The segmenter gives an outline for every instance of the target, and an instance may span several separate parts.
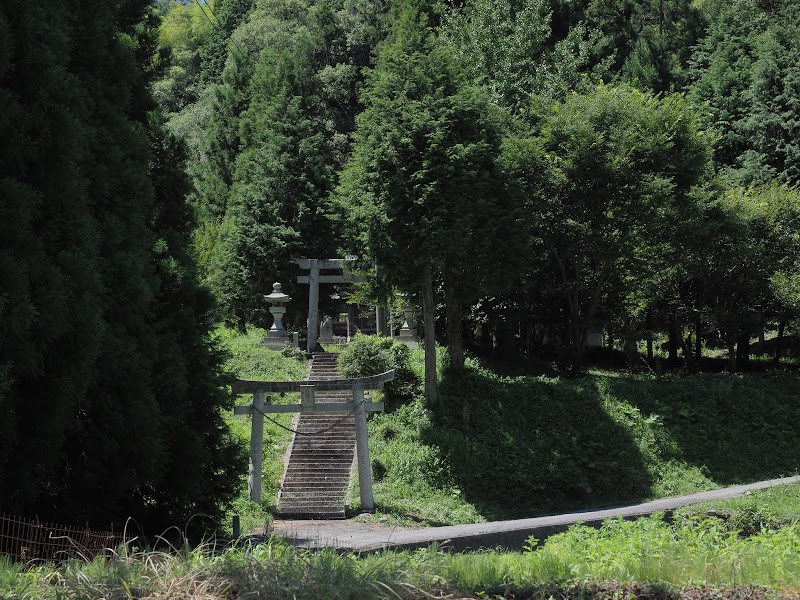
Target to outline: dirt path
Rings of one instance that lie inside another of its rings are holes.
[[[521,549],[528,538],[533,535],[540,540],[559,532],[578,522],[598,527],[603,520],[616,517],[633,518],[658,512],[668,512],[679,507],[703,502],[737,497],[754,490],[800,482],[800,476],[795,476],[709,491],[685,496],[657,500],[636,505],[542,517],[477,524],[410,529],[352,520],[310,521],[274,521],[272,532],[299,547],[318,548],[328,547],[359,552],[371,552],[386,548],[418,548],[435,544],[458,551],[500,547],[511,549]]]

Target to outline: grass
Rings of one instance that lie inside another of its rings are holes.
[[[800,455],[793,424],[798,421],[800,382],[793,374],[755,375],[647,376],[597,370],[575,380],[548,373],[530,374],[528,364],[500,371],[470,358],[466,380],[458,383],[443,377],[440,403],[433,412],[418,399],[389,414],[374,415],[369,426],[378,509],[396,523],[447,524],[558,511],[685,492],[795,473]],[[744,498],[689,507],[676,511],[671,523],[657,517],[628,521],[610,520],[598,530],[578,525],[541,543],[531,540],[523,552],[487,551],[456,556],[432,548],[416,551],[395,551],[366,556],[297,550],[278,540],[214,553],[206,547],[168,552],[139,552],[123,547],[111,558],[72,562],[62,566],[14,564],[0,559],[0,598],[10,600],[35,598],[80,600],[286,598],[543,598],[797,598],[800,585],[800,484],[757,491]],[[243,336],[222,328],[216,335],[230,348],[230,369],[242,378],[272,380],[305,378],[306,363],[258,346],[265,332],[253,329]],[[237,507],[246,531],[269,520],[269,503],[274,500],[289,432],[268,422],[265,431],[264,504],[255,508],[246,497],[246,480]],[[249,418],[228,416],[230,424],[242,441],[249,441]],[[412,357],[418,370],[422,359],[421,349]]]
[[[440,404],[432,411],[419,399],[391,413],[373,416],[369,424],[375,498],[378,510],[390,523],[436,525],[525,517],[620,504],[689,493],[797,473],[800,451],[794,424],[800,421],[800,379],[790,373],[752,374],[671,375],[661,376],[594,370],[579,378],[565,378],[552,373],[529,374],[529,364],[501,373],[476,359],[468,359],[466,380],[459,383],[443,377]]]
[[[791,484],[750,492],[741,497],[727,500],[705,503],[684,507],[676,511],[674,517],[676,521],[708,519],[716,519],[721,526],[744,535],[752,535],[768,529],[779,529],[800,521],[800,484]]]
[[[271,381],[301,380],[306,378],[308,369],[306,359],[287,357],[280,352],[259,346],[266,334],[265,330],[252,327],[244,334],[228,328],[221,327],[216,330],[216,337],[228,350],[227,370],[240,379]],[[271,509],[276,500],[283,469],[283,457],[291,438],[291,433],[285,429],[291,427],[293,418],[290,414],[277,414],[269,416],[275,423],[265,418],[264,431],[264,448],[262,486],[262,501],[258,506],[249,499],[247,477],[242,478],[240,493],[232,508],[231,514],[240,515],[242,531],[248,532],[264,528],[271,519]],[[251,430],[250,417],[228,414],[226,420],[233,434],[249,449]],[[287,394],[282,397],[274,394],[268,399],[273,403],[299,403],[298,394]],[[252,403],[252,396],[243,395],[236,399],[237,405],[248,405]]]
[[[689,519],[673,525],[656,516],[633,521],[609,520],[598,530],[579,525],[540,544],[533,540],[519,553],[495,550],[466,554],[448,554],[433,547],[415,551],[390,551],[362,556],[327,550],[312,552],[293,548],[276,539],[254,546],[230,548],[219,554],[203,548],[170,552],[128,553],[124,547],[112,558],[70,563],[57,570],[47,565],[26,568],[0,560],[0,597],[9,600],[26,598],[92,600],[142,599],[327,598],[367,599],[376,598],[633,598],[731,598],[796,597],[800,584],[800,526],[796,523],[744,537],[711,519]]]

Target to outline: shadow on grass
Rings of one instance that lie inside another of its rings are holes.
[[[800,446],[797,429],[800,418],[800,378],[792,374],[771,374],[670,376],[659,379],[635,377],[609,378],[609,391],[618,400],[636,406],[645,417],[658,420],[673,443],[665,459],[673,458],[701,467],[706,476],[719,485],[731,485],[795,474],[800,468]]]
[[[592,378],[565,380],[544,375],[504,377],[482,368],[471,368],[462,382],[447,378],[442,383],[440,401],[433,424],[423,435],[425,443],[439,447],[450,466],[451,475],[466,500],[474,505],[489,520],[527,517],[582,508],[599,507],[644,499],[651,489],[651,477],[631,433],[608,414]]]

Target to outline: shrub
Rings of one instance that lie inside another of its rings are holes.
[[[401,404],[409,401],[419,392],[420,382],[410,365],[410,352],[407,346],[387,337],[358,334],[348,346],[340,353],[338,365],[343,376],[349,378],[376,375],[394,369],[396,377],[385,385],[384,396],[387,411],[391,411]]]

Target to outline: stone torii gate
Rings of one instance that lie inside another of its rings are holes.
[[[307,351],[312,352],[316,349],[320,322],[319,315],[319,284],[352,283],[368,281],[366,277],[354,275],[351,269],[365,266],[358,263],[356,257],[349,257],[345,259],[316,259],[298,258],[293,260],[301,269],[309,271],[309,275],[300,275],[297,279],[298,284],[309,284],[309,297]],[[385,327],[385,308],[379,307],[376,312],[376,330],[381,333]],[[321,275],[320,270],[342,270],[342,275]]]
[[[356,447],[361,506],[364,511],[374,511],[375,506],[372,488],[372,477],[367,434],[367,412],[383,411],[385,403],[365,402],[364,390],[382,389],[385,382],[394,379],[395,371],[391,370],[378,375],[359,378],[332,380],[312,380],[273,382],[238,380],[232,383],[232,391],[234,395],[253,393],[253,402],[250,406],[234,406],[234,415],[249,414],[252,418],[249,475],[249,489],[251,501],[261,502],[264,415],[270,413],[288,413],[355,412]],[[353,402],[315,403],[315,391],[333,391],[352,390]],[[301,392],[301,404],[273,405],[267,401],[267,393]]]

